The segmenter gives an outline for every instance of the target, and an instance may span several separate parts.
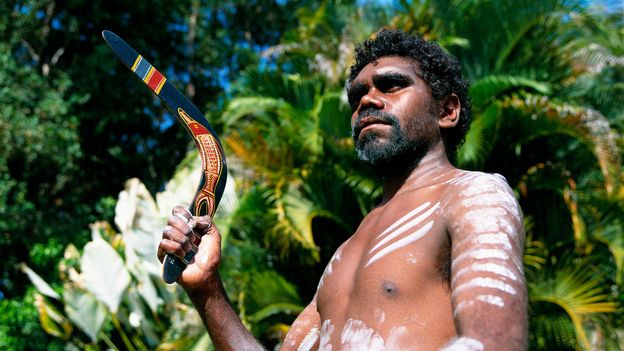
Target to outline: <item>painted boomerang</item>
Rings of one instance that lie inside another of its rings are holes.
[[[119,37],[110,31],[104,30],[102,34],[104,39],[124,65],[133,71],[164,103],[173,113],[192,137],[201,156],[203,172],[194,198],[189,210],[194,216],[214,215],[225,188],[227,173],[226,159],[220,142],[211,126],[199,110],[183,95],[157,70],[144,58]],[[163,267],[163,280],[170,284],[176,281],[196,253],[201,237],[194,232],[191,236],[192,250],[187,253],[184,260],[172,255],[166,255]]]

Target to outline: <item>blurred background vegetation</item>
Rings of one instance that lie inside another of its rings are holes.
[[[165,219],[172,205],[189,202],[196,186],[199,165],[190,138],[160,102],[116,59],[100,37],[102,29],[113,30],[145,56],[203,110],[222,138],[229,164],[230,180],[216,219],[225,238],[222,272],[231,301],[246,325],[268,348],[279,344],[291,322],[312,297],[324,266],[337,246],[348,237],[381,196],[379,184],[354,156],[343,89],[355,42],[362,41],[382,25],[420,33],[459,57],[471,84],[475,120],[455,163],[460,167],[500,173],[507,178],[523,208],[527,235],[525,265],[530,296],[530,342],[532,350],[621,350],[624,344],[624,198],[622,155],[624,124],[624,8],[620,1],[543,0],[386,0],[382,1],[236,0],[125,1],[79,0],[5,0],[0,3],[0,256],[3,260],[0,282],[0,350],[112,350],[192,350],[212,347],[196,313],[179,287],[163,285],[154,252]]]

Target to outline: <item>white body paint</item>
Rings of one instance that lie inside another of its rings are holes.
[[[463,291],[468,290],[474,288],[484,288],[495,289],[512,295],[516,294],[516,290],[511,285],[504,282],[500,280],[495,279],[486,277],[478,277],[472,279],[465,283],[461,284],[454,289],[452,294],[457,295]]]
[[[377,332],[367,326],[364,322],[358,320],[348,319],[341,333],[341,339],[342,349],[346,351],[357,351],[361,350],[376,351],[380,351],[384,349],[384,340]]]
[[[320,332],[318,328],[314,326],[302,341],[298,348],[298,351],[308,351],[312,349],[316,342],[319,338]]]
[[[478,262],[470,265],[459,270],[455,274],[453,279],[457,280],[467,273],[474,272],[486,272],[491,273],[502,276],[511,280],[516,281],[518,280],[518,277],[510,270],[503,265],[498,264],[494,263],[478,263]]]
[[[331,338],[331,334],[332,335],[334,331],[334,327],[332,323],[331,324],[331,320],[328,319],[323,322],[321,329],[320,338],[319,351],[332,351],[332,346],[330,342]]]
[[[333,268],[334,264],[341,260],[342,256],[342,250],[344,246],[344,243],[335,253],[334,255],[326,267],[324,272],[319,281],[318,288],[317,286],[317,291],[321,288],[324,282],[324,278],[327,277],[331,276],[333,272]]]
[[[439,351],[480,351],[484,350],[483,344],[478,340],[473,338],[465,337],[461,337],[454,340]]]
[[[390,226],[377,236],[378,241],[368,253],[372,256],[365,265],[365,268],[378,260],[393,252],[418,240],[429,233],[435,222],[431,220],[421,225],[425,220],[430,219],[431,215],[439,208],[440,204],[439,202],[430,207],[431,202],[427,202],[411,211]],[[414,228],[419,228],[402,237],[400,236]],[[424,213],[419,213],[426,209]]]

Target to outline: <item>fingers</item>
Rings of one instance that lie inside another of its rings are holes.
[[[220,236],[217,230],[212,224],[212,220],[210,216],[202,216],[194,217],[185,207],[177,206],[172,210],[172,214],[168,219],[167,224],[162,233],[162,239],[159,245],[157,253],[158,258],[162,263],[166,254],[172,254],[180,258],[185,258],[189,251],[193,250],[197,251],[200,246],[205,247],[203,251],[213,252],[216,243],[216,248],[220,248]],[[210,235],[210,241],[202,240],[203,235]]]
[[[175,217],[176,216],[186,223],[192,228],[195,226],[195,220],[189,210],[181,206],[177,206],[172,209],[172,213]]]
[[[200,238],[192,232],[195,225],[195,221],[189,211],[180,206],[176,206],[168,220],[167,225],[164,229],[162,235],[162,239],[159,245],[157,255],[159,260],[162,262],[166,254],[172,254],[180,258],[184,259],[187,253],[196,247],[200,243]]]

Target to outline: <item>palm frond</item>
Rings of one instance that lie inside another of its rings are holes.
[[[311,254],[299,257],[314,262],[318,262],[319,258],[318,248],[315,243],[312,231],[312,220],[317,216],[325,215],[325,211],[319,208],[302,194],[298,187],[291,185],[286,185],[283,189],[275,193],[275,204],[271,211],[276,217],[276,223],[270,232],[274,245],[280,249],[283,256],[290,254],[292,245],[299,246]]]
[[[271,316],[282,313],[290,315],[295,315],[301,312],[304,307],[295,286],[275,271],[271,270],[256,272],[251,275],[251,279],[247,291],[247,302],[249,306],[246,310],[250,313],[247,319],[252,322],[258,322]]]
[[[620,170],[620,154],[616,142],[616,134],[611,128],[608,121],[602,114],[595,110],[552,100],[545,96],[528,94],[523,97],[516,95],[504,100],[503,107],[522,112],[523,120],[514,120],[514,129],[524,135],[518,143],[523,143],[545,135],[560,134],[569,135],[579,139],[592,151],[597,160],[605,180],[605,187],[608,193],[618,189],[622,177]]]
[[[523,88],[529,88],[541,94],[551,94],[551,89],[549,84],[531,79],[522,76],[508,75],[489,75],[471,83],[470,90],[471,102],[474,108],[478,109],[482,109],[486,107],[488,102],[496,99],[503,93],[512,91],[516,91]]]
[[[583,322],[587,316],[616,312],[618,307],[617,303],[610,301],[608,292],[602,284],[601,280],[596,278],[596,273],[591,264],[591,260],[585,259],[575,262],[568,258],[563,258],[554,266],[542,272],[539,278],[528,283],[530,299],[531,304],[546,302],[554,304],[563,309],[573,323],[578,342],[589,350],[590,343]]]
[[[461,146],[457,154],[456,158],[459,166],[462,167],[478,169],[482,166],[496,141],[496,129],[501,113],[500,108],[495,105],[491,105],[484,111],[474,116],[471,126],[465,137],[465,141]]]
[[[238,97],[231,100],[219,119],[224,125],[225,131],[234,130],[241,124],[240,120],[243,118],[251,119],[255,123],[262,122],[260,123],[271,125],[273,121],[268,113],[272,113],[275,116],[284,118],[285,117],[296,114],[295,109],[283,99],[260,96],[248,96],[244,97]]]

